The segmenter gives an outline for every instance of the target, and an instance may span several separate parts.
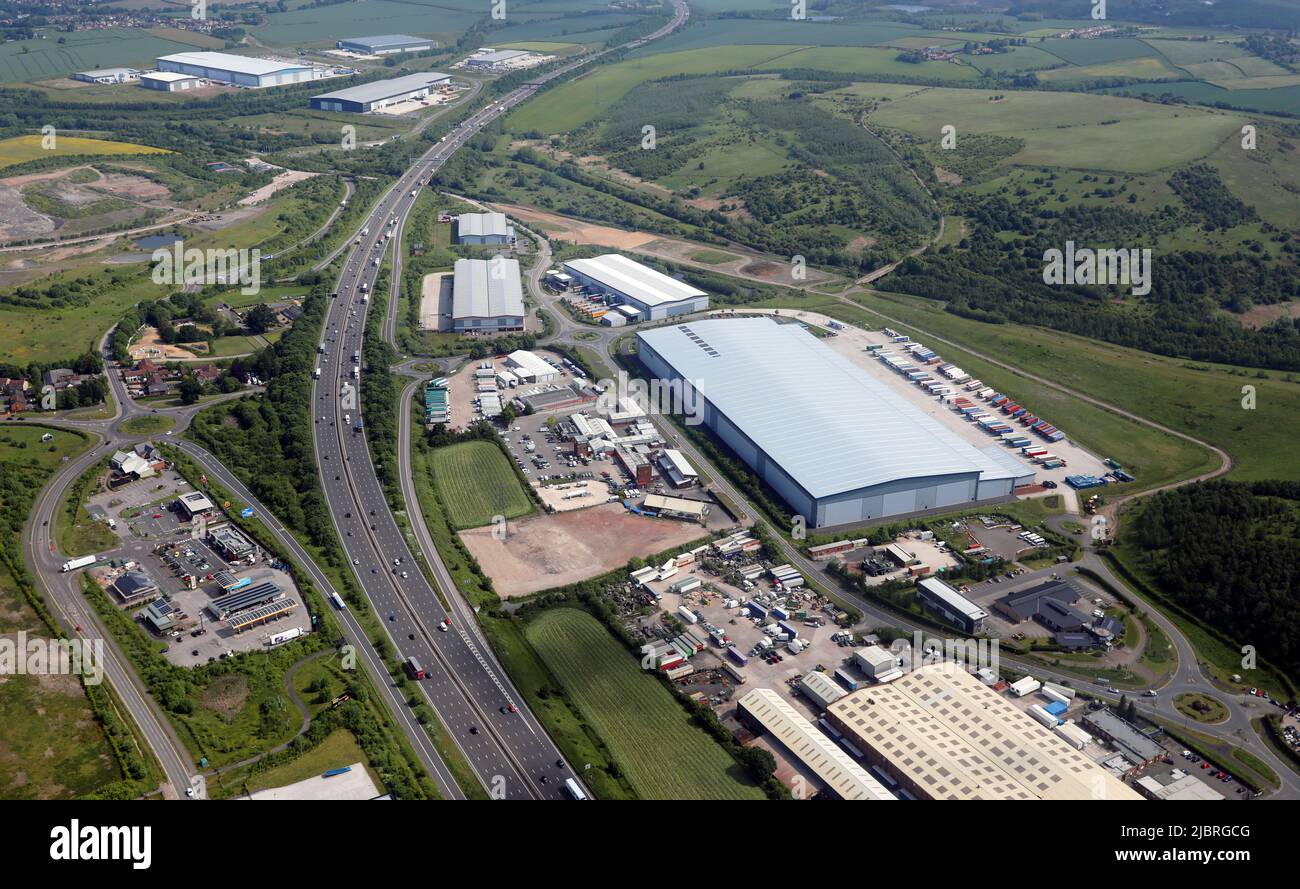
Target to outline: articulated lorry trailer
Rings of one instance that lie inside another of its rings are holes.
[[[65,561],[61,568],[62,572],[68,572],[89,566],[99,561],[100,557],[96,555],[89,555]]]

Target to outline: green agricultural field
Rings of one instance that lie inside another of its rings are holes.
[[[607,745],[628,780],[643,799],[762,799],[762,792],[744,776],[740,766],[702,730],[691,725],[688,716],[657,680],[640,670],[634,656],[624,648],[589,614],[575,609],[559,608],[547,611],[530,623],[525,634],[589,725]]]
[[[1197,82],[1154,83],[1107,89],[1103,93],[1134,96],[1149,95],[1159,97],[1169,95],[1187,102],[1208,105],[1222,105],[1235,109],[1265,113],[1280,113],[1300,116],[1300,85],[1280,84],[1271,88],[1241,88],[1248,80],[1226,81],[1234,86],[1231,90],[1215,84]]]
[[[639,56],[714,48],[726,48],[744,45],[848,47],[866,47],[890,44],[907,37],[928,35],[925,31],[912,24],[885,21],[867,22],[840,21],[836,22],[793,21],[787,17],[780,19],[732,19],[724,21],[698,21],[691,26],[636,51]],[[781,8],[788,11],[788,4]]]
[[[363,34],[408,34],[436,39],[444,46],[455,42],[456,38],[476,22],[486,18],[489,9],[482,5],[471,7],[461,1],[437,4],[388,0],[371,0],[365,4],[343,3],[320,6],[306,6],[264,16],[264,23],[250,29],[259,41],[274,46],[295,46],[309,44],[333,45],[340,37]]]
[[[65,78],[77,71],[106,67],[127,66],[145,69],[150,67],[157,56],[195,50],[195,44],[161,37],[142,29],[112,28],[101,30],[85,30],[68,33],[57,32],[52,29],[41,29],[36,39],[0,44],[0,82],[7,83]]]
[[[936,61],[913,64],[897,60],[899,52],[891,48],[862,48],[834,46],[805,48],[787,47],[790,51],[766,62],[755,65],[756,70],[773,70],[804,68],[837,72],[866,79],[874,75],[923,78],[957,82],[977,80],[980,75],[978,70],[970,65]]]
[[[935,88],[922,90],[883,105],[870,116],[871,124],[897,128],[937,139],[939,122],[956,127],[959,152],[962,132],[999,135],[1024,139],[1024,148],[1010,159],[1011,163],[1136,172],[1148,172],[1201,158],[1215,150],[1228,135],[1239,130],[1243,120],[1236,115],[1156,105],[1139,101],[1116,102],[1110,97],[1077,93],[1022,91],[997,92]],[[989,101],[996,94],[1004,97],[997,102]]]
[[[1156,39],[1148,39],[1143,41],[1152,49],[1177,66],[1233,59],[1247,54],[1243,48],[1234,44],[1227,45],[1214,41],[1209,42],[1184,40]]]
[[[43,148],[43,135],[26,135],[0,140],[0,168],[46,157],[90,155],[95,156],[113,156],[170,153],[164,149],[130,143],[59,135],[55,134],[54,148]]]
[[[1155,51],[1143,41],[1134,39],[1075,40],[1069,39],[1047,39],[1030,44],[1054,55],[1073,65],[1086,66],[1156,55]]]
[[[451,523],[457,530],[488,525],[498,515],[513,519],[528,514],[533,510],[533,504],[523,488],[508,459],[495,444],[484,440],[459,443],[432,450],[430,471],[437,490],[446,505]]]
[[[506,127],[513,133],[539,132],[547,135],[572,131],[597,118],[640,82],[682,74],[698,74],[752,68],[801,48],[796,46],[724,46],[711,49],[644,56],[602,67],[591,74],[548,91],[531,100],[506,118]]]
[[[1039,80],[1052,83],[1070,83],[1093,80],[1100,78],[1123,77],[1147,80],[1171,80],[1187,76],[1160,57],[1144,57],[1116,61],[1087,66],[1072,66],[1056,69],[1034,72]]]

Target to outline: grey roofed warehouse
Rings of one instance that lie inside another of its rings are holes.
[[[437,42],[429,39],[399,34],[373,36],[342,39],[336,42],[336,48],[371,55],[380,55],[396,53],[424,51],[438,47]]]
[[[311,107],[320,110],[364,113],[384,107],[391,102],[427,96],[431,88],[451,82],[450,75],[431,71],[371,82],[311,97],[310,102]]]
[[[614,295],[637,310],[642,319],[657,319],[704,310],[708,308],[708,295],[703,291],[619,254],[611,253],[594,257],[569,260],[564,263],[565,270],[582,286]]]
[[[694,321],[639,332],[639,358],[656,378],[681,382],[683,404],[696,404],[704,422],[815,528],[1012,495],[1019,469],[995,457],[997,446],[981,450],[938,422],[863,369],[795,324],[780,324],[767,316]]]
[[[496,212],[462,214],[456,217],[457,233],[457,242],[464,244],[508,244],[514,239],[514,230],[504,213]]]
[[[455,262],[452,303],[453,329],[457,331],[494,331],[522,329],[524,321],[524,308],[518,260],[511,258],[496,257],[490,260],[460,258]]]

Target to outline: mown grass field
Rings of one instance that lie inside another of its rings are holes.
[[[23,163],[40,158],[74,155],[113,156],[170,153],[166,150],[138,144],[59,135],[55,133],[55,147],[48,149],[42,147],[44,136],[36,134],[13,137],[0,141],[0,168]]]
[[[496,515],[513,518],[531,513],[533,505],[504,454],[493,443],[473,440],[435,449],[432,453],[430,470],[435,485],[447,508],[450,520],[457,529],[479,527],[490,523]]]
[[[650,799],[762,799],[762,792],[743,775],[740,766],[702,730],[689,724],[689,717],[657,680],[640,670],[635,659],[591,616],[575,609],[558,608],[545,612],[528,626],[525,634],[592,728],[605,742],[640,797]]]
[[[124,433],[135,435],[148,435],[163,432],[173,428],[176,422],[170,416],[149,414],[131,418],[123,422],[119,428]]]

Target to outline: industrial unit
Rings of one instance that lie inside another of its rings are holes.
[[[364,55],[381,55],[427,51],[438,47],[437,42],[424,38],[398,34],[351,38],[337,41],[336,48]]]
[[[517,350],[507,355],[506,366],[524,383],[546,383],[558,380],[560,376],[559,370],[531,351],[523,350]]]
[[[741,721],[754,732],[766,732],[782,744],[789,753],[818,777],[836,797],[846,800],[896,800],[886,788],[869,774],[832,740],[814,726],[772,689],[756,688],[747,693],[738,703],[738,715]]]
[[[1005,800],[1046,800],[1079,799],[1135,800],[1142,798],[1106,770],[957,665],[946,663],[924,666],[892,682],[849,694],[829,707],[826,718],[873,765],[881,767],[918,798],[944,800],[1000,799]]]
[[[629,315],[629,320],[658,320],[708,309],[708,295],[704,292],[624,256],[612,253],[594,257],[566,261],[563,265],[566,271],[580,286],[615,299],[624,305],[636,310],[635,315]]]
[[[427,97],[432,90],[450,83],[450,75],[437,72],[423,72],[405,76],[372,82],[312,97],[309,106],[318,110],[357,113],[368,113],[380,110],[392,104]]]
[[[683,404],[694,406],[698,417],[814,527],[854,523],[911,512],[1012,496],[1019,469],[996,457],[997,445],[981,451],[847,358],[835,352],[797,324],[781,324],[769,317],[739,317],[697,321],[638,333],[640,359],[655,378],[681,382]]]
[[[467,245],[507,245],[513,243],[515,236],[513,227],[509,223],[505,214],[498,212],[460,214],[455,217],[457,239],[457,243]]]
[[[312,81],[320,77],[321,69],[312,64],[262,59],[219,52],[193,51],[158,57],[156,61],[159,72],[169,72],[190,75],[210,81],[244,87],[261,88]]]
[[[205,84],[204,79],[195,75],[164,71],[146,73],[139,76],[138,84],[143,87],[163,91],[185,91],[199,88]]]
[[[476,68],[495,68],[529,55],[528,51],[520,50],[490,50],[480,52],[467,58],[464,63],[467,67]]]
[[[133,68],[120,67],[77,72],[71,75],[72,79],[80,81],[98,84],[115,84],[127,82],[136,79],[140,72]]]
[[[525,313],[518,260],[511,258],[496,257],[490,260],[459,258],[455,263],[452,301],[453,331],[460,333],[493,333],[523,330]]]
[[[975,634],[982,631],[988,613],[938,578],[926,577],[917,582],[917,598],[926,608],[970,634]]]

